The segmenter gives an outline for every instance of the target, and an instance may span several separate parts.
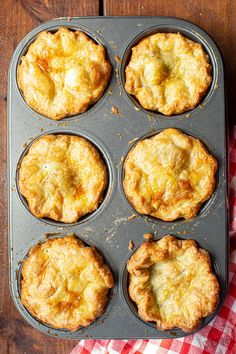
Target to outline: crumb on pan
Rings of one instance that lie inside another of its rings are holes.
[[[129,251],[132,251],[133,250],[135,246],[132,240],[130,240],[129,243]]]
[[[118,55],[117,54],[114,58],[115,60],[118,64],[122,64],[122,61]]]
[[[111,113],[115,115],[119,115],[120,113],[120,112],[117,106],[112,106],[111,109]]]
[[[134,220],[138,215],[134,213],[135,214],[130,215],[127,220],[130,221]]]
[[[44,240],[45,239],[55,236],[59,236],[60,234],[60,232],[47,232],[49,233],[44,233],[43,236]]]
[[[66,122],[58,122],[57,121],[56,126],[68,126],[68,123]]]
[[[124,160],[124,156],[122,156],[119,163],[116,165],[116,168],[119,168],[123,162]]]
[[[129,144],[132,144],[140,138],[135,138],[131,140],[127,143]]]
[[[117,49],[117,47],[113,41],[109,41],[109,43],[113,49]]]
[[[149,241],[153,239],[154,235],[150,233],[145,233],[143,236],[143,238],[147,241]]]

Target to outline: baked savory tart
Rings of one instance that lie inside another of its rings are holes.
[[[156,322],[157,328],[161,330],[166,330],[176,328],[180,328],[186,332],[192,332],[198,327],[202,319],[215,311],[219,300],[219,285],[216,277],[212,270],[210,257],[207,251],[198,247],[195,241],[191,240],[179,240],[176,238],[168,235],[157,241],[149,241],[142,244],[128,262],[127,268],[129,273],[129,293],[131,298],[137,305],[139,316],[145,321],[151,321]]]
[[[69,236],[61,238],[51,239],[41,244],[38,244],[31,249],[27,258],[24,262],[22,269],[21,294],[21,299],[22,303],[35,318],[55,328],[61,328],[74,331],[83,326],[89,325],[93,322],[105,311],[109,298],[109,289],[113,288],[114,284],[113,276],[108,266],[104,264],[102,256],[98,253],[94,247],[87,247],[81,240],[74,236]]]
[[[139,141],[128,154],[124,164],[124,182],[123,180],[124,191],[129,201],[139,213],[149,215],[167,221],[171,221],[180,218],[190,219],[196,216],[203,202],[207,200],[213,193],[215,186],[215,174],[217,170],[217,162],[214,157],[210,155],[202,143],[197,139],[185,134],[178,130],[169,128],[150,138]]]
[[[91,104],[95,103],[102,95],[110,77],[111,69],[111,64],[106,58],[105,48],[101,45],[97,44],[84,33],[80,31],[72,31],[66,28],[60,28],[57,32],[53,33],[45,31],[40,33],[36,39],[30,46],[26,54],[22,57],[18,69],[17,76],[18,84],[28,105],[41,114],[52,119],[58,120],[65,117],[85,112]]]
[[[145,109],[162,112],[165,115],[179,114],[188,110],[192,109],[199,103],[206,92],[212,80],[211,73],[211,66],[207,55],[201,45],[185,37],[179,33],[156,33],[145,38],[132,48],[132,55],[126,70],[126,79],[125,88],[128,93],[134,96]]]
[[[107,169],[102,157],[96,148],[86,139],[78,136],[66,135],[45,135],[34,142],[29,149],[28,153],[23,159],[19,169],[19,191],[26,199],[28,203],[29,209],[37,218],[48,218],[66,223],[73,223],[83,216],[96,210],[103,197],[103,193],[107,186],[108,180],[108,174]]]

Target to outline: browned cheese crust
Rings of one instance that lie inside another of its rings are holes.
[[[212,270],[210,257],[207,251],[198,247],[195,241],[191,240],[187,240],[183,241],[168,235],[157,241],[151,241],[143,243],[128,262],[127,268],[129,273],[129,292],[131,299],[137,304],[139,316],[145,321],[152,321],[156,322],[157,328],[161,330],[166,330],[176,328],[180,328],[186,332],[191,332],[198,328],[202,319],[203,318],[212,314],[216,309],[219,299],[219,285],[216,277]]]
[[[55,34],[45,31],[40,33],[36,39],[30,46],[26,54],[21,59],[17,75],[18,84],[28,105],[41,114],[55,120],[59,120],[65,117],[85,112],[91,104],[95,103],[102,95],[106,87],[110,77],[111,71],[111,64],[106,58],[105,48],[101,45],[97,44],[84,33],[80,31],[72,31],[65,28],[60,28]]]
[[[96,210],[103,198],[103,193],[107,186],[108,180],[108,176],[107,169],[102,157],[95,147],[87,140],[81,137],[68,135],[45,135],[34,142],[22,162],[19,171],[19,188],[20,192],[27,200],[30,211],[38,218],[48,218],[66,223],[73,223],[83,216]]]
[[[203,202],[207,200],[213,193],[215,186],[215,174],[217,170],[217,162],[214,157],[210,155],[202,143],[197,139],[185,134],[178,130],[169,128],[151,138],[145,139],[137,143],[131,151],[129,152],[124,164],[124,168],[125,174],[123,183],[126,196],[130,202],[139,213],[149,215],[167,221],[171,221],[180,218],[190,219],[196,216]]]
[[[195,107],[199,103],[206,92],[212,80],[211,73],[211,66],[207,55],[200,44],[194,42],[178,33],[156,33],[145,38],[132,48],[132,53],[130,61],[126,69],[126,79],[125,88],[128,93],[134,95],[141,105],[146,109],[160,112],[167,115],[179,114]]]
[[[62,328],[74,331],[93,322],[105,311],[109,297],[109,289],[113,288],[114,284],[113,276],[109,268],[104,262],[102,256],[92,247],[86,247],[81,240],[73,236],[67,236],[67,237],[49,240],[44,243],[34,246],[30,251],[28,257],[24,262],[22,269],[21,294],[21,299],[22,303],[35,318],[55,328]]]

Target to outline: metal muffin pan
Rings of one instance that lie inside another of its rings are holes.
[[[143,240],[143,233],[152,232],[157,240],[168,233],[183,239],[193,239],[210,252],[214,268],[220,283],[221,290],[220,303],[214,314],[203,320],[200,329],[209,323],[219,310],[227,293],[228,274],[227,265],[227,184],[225,100],[223,63],[219,50],[209,36],[202,30],[191,23],[175,18],[163,17],[83,17],[56,19],[41,25],[28,34],[16,48],[9,68],[8,89],[8,163],[9,203],[9,236],[10,288],[13,300],[18,310],[27,322],[43,333],[67,339],[154,339],[183,337],[187,334],[178,329],[170,331],[158,331],[151,323],[147,323],[138,318],[136,306],[130,300],[127,290],[127,278],[126,263],[132,253],[128,249],[130,239],[135,243],[135,251]],[[112,292],[112,297],[105,313],[94,323],[75,332],[54,329],[32,317],[20,301],[20,274],[22,261],[34,244],[45,241],[44,234],[49,234],[53,237],[60,237],[71,233],[78,235],[84,243],[92,244],[102,253],[110,266],[115,278],[115,286]],[[200,139],[218,160],[219,166],[216,189],[211,199],[207,201],[196,218],[188,221],[178,220],[174,222],[167,222],[140,215],[134,211],[126,199],[122,188],[123,160],[129,150],[138,142],[132,140],[145,138],[170,127],[174,127]],[[63,25],[73,30],[79,29],[85,32],[96,41],[104,45],[113,68],[111,79],[101,99],[86,112],[57,122],[40,115],[26,104],[18,87],[16,78],[17,68],[20,58],[26,52],[29,45],[42,30],[54,31]],[[103,202],[95,212],[74,224],[65,224],[36,218],[32,216],[23,197],[19,195],[17,182],[19,165],[31,142],[42,134],[58,134],[63,133],[80,135],[89,139],[100,151],[108,167],[109,175],[109,186]],[[139,40],[152,33],[167,32],[179,32],[191,39],[202,44],[209,56],[213,68],[212,72],[213,78],[211,86],[201,104],[194,109],[182,114],[168,117],[141,108],[135,99],[124,91],[124,70],[130,55],[130,49]],[[118,108],[119,114],[112,114],[111,110],[114,106]],[[128,219],[134,212],[137,217]]]

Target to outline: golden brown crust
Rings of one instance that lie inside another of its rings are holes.
[[[19,171],[19,188],[20,192],[27,200],[30,211],[38,218],[48,218],[67,223],[73,223],[83,216],[96,210],[103,197],[103,192],[107,186],[108,178],[107,168],[100,154],[94,146],[87,140],[81,137],[69,135],[45,135],[34,142],[22,162]]]
[[[215,186],[215,174],[217,170],[217,162],[214,157],[210,155],[202,143],[197,139],[185,134],[178,130],[170,128],[165,130],[149,139],[145,139],[137,143],[129,153],[125,161],[124,166],[125,175],[123,183],[126,196],[130,202],[139,213],[149,215],[167,221],[171,221],[180,218],[190,219],[196,216],[203,202],[207,200],[213,193]]]
[[[21,294],[21,299],[22,303],[34,317],[47,324],[55,328],[62,328],[74,331],[93,322],[105,311],[109,297],[109,289],[113,288],[114,284],[113,276],[109,268],[104,262],[102,256],[97,252],[95,248],[85,246],[81,240],[74,236],[68,236],[63,238],[51,239],[41,244],[36,245],[31,249],[27,258],[24,262],[22,269]]]
[[[60,28],[55,34],[45,31],[40,33],[36,39],[30,46],[26,55],[21,58],[21,62],[18,68],[17,77],[19,86],[28,105],[41,114],[55,120],[81,113],[86,111],[90,105],[98,101],[107,85],[111,72],[111,64],[106,58],[105,48],[101,45],[97,44],[84,33],[80,31],[72,31],[66,28]]]
[[[157,241],[151,241],[143,243],[128,262],[127,267],[129,274],[129,292],[131,299],[137,304],[139,316],[144,320],[156,322],[158,330],[166,330],[176,328],[180,328],[186,332],[191,332],[198,328],[202,318],[208,316],[214,312],[219,301],[219,285],[216,277],[212,270],[210,257],[207,251],[198,247],[194,240],[180,240],[172,236],[168,235]]]
[[[206,92],[211,82],[211,66],[207,55],[200,44],[194,42],[178,33],[156,33],[145,38],[132,48],[132,53],[130,61],[126,69],[126,79],[125,88],[128,93],[134,95],[143,107],[147,109],[160,112],[166,115],[179,114],[195,107],[199,103]]]

